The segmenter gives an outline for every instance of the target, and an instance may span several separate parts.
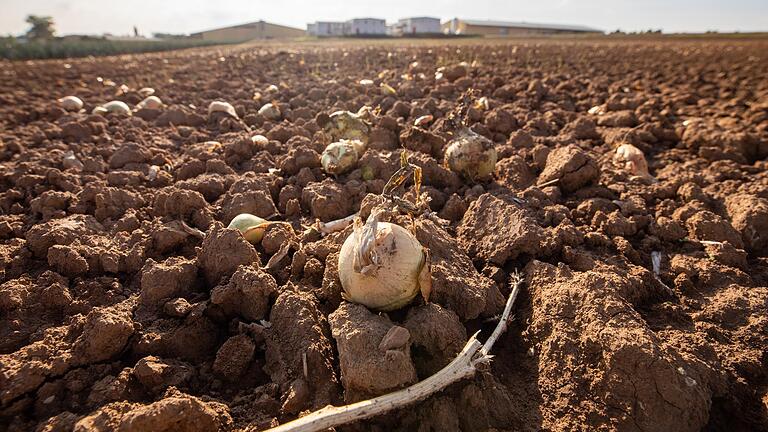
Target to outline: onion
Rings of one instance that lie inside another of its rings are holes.
[[[68,150],[70,151],[65,152],[63,156],[62,163],[64,168],[69,169],[73,168],[79,171],[84,168],[84,164],[77,158],[72,150]]]
[[[148,97],[154,95],[155,91],[153,88],[147,87],[146,87],[139,89],[138,92],[141,96],[146,97]]]
[[[412,301],[422,288],[422,278],[424,269],[428,269],[426,253],[414,235],[399,225],[385,222],[377,222],[377,215],[373,213],[364,226],[356,221],[354,232],[346,239],[341,249],[338,264],[338,272],[346,300],[364,305],[377,311],[390,311],[403,307]]]
[[[272,103],[267,103],[261,107],[258,112],[261,115],[270,120],[280,120],[282,115],[279,109],[276,104]]]
[[[617,149],[613,160],[619,163],[623,163],[625,169],[635,176],[644,177],[651,177],[648,170],[648,165],[643,152],[632,144],[622,144]]]
[[[459,173],[471,180],[480,180],[489,177],[494,172],[497,159],[497,153],[493,143],[484,137],[467,128],[463,128],[449,144],[445,153],[445,164],[453,171]]]
[[[163,103],[161,99],[156,96],[149,96],[137,104],[136,109],[159,109],[163,107]]]
[[[370,129],[367,123],[357,114],[352,113],[348,111],[336,111],[329,116],[330,120],[323,126],[325,131],[330,134],[333,140],[347,139],[351,140],[354,139],[362,141],[364,143],[368,143],[368,136]]]
[[[358,160],[360,155],[364,149],[364,144],[358,140],[343,140],[329,144],[323,152],[321,158],[321,164],[325,172],[336,175],[341,174],[348,171],[354,167]]]
[[[392,96],[397,94],[397,92],[394,88],[389,85],[385,83],[381,83],[380,86],[381,91],[383,95],[385,95]]]
[[[64,109],[68,111],[78,111],[83,108],[83,101],[79,98],[75,96],[67,96],[62,98],[58,99]]]
[[[209,116],[216,112],[222,112],[227,114],[235,118],[239,118],[234,107],[230,103],[222,101],[214,101],[209,104],[208,111]]]
[[[124,102],[115,100],[116,101],[111,101],[104,104],[93,109],[93,114],[101,114],[112,113],[126,115],[131,115],[131,111],[128,105]]]
[[[595,115],[600,115],[605,114],[605,110],[603,106],[599,105],[591,107],[588,111],[588,114]]]
[[[478,110],[484,111],[488,111],[490,108],[488,99],[485,95],[474,102],[473,107]]]
[[[269,140],[264,136],[260,134],[258,134],[251,137],[251,141],[255,144],[263,146],[268,144]]]
[[[434,118],[432,115],[429,114],[418,117],[414,122],[414,126],[423,126],[427,125],[432,122]]]
[[[254,215],[246,213],[244,213],[237,216],[229,223],[228,228],[239,230],[247,241],[253,244],[259,243],[262,239],[267,228],[270,223],[263,219]]]

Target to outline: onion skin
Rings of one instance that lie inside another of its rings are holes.
[[[398,309],[410,303],[420,292],[419,276],[426,262],[426,258],[423,248],[414,235],[398,225],[379,221],[377,225],[375,250],[380,260],[378,269],[369,276],[355,271],[353,258],[358,241],[357,235],[353,232],[346,240],[341,249],[338,266],[338,272],[345,295],[346,300],[363,305],[375,311],[390,311]]]
[[[367,123],[356,114],[346,111],[338,111],[331,114],[328,122],[324,126],[324,130],[335,140],[345,139],[352,140],[359,140],[365,144],[368,142],[370,129]]]
[[[262,239],[266,230],[268,223],[267,221],[257,216],[248,213],[244,213],[237,216],[229,223],[228,228],[239,230],[247,241],[253,244],[259,243]]]
[[[472,181],[483,180],[491,177],[495,169],[495,165],[497,161],[497,153],[493,142],[482,136],[466,128],[459,132],[455,138],[449,144],[445,153],[445,163],[451,170],[460,174]]]

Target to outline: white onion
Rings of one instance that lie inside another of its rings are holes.
[[[632,144],[622,144],[617,149],[613,160],[618,163],[622,163],[625,169],[635,176],[646,177],[650,177],[648,169],[648,165],[643,152]]]
[[[112,113],[124,115],[131,115],[132,113],[130,108],[125,102],[114,100],[97,107],[93,111],[94,114],[101,114]]]
[[[264,235],[266,229],[269,224],[269,222],[255,215],[244,213],[237,216],[229,223],[228,228],[239,230],[247,241],[254,244],[260,242]]]
[[[453,171],[459,173],[471,180],[481,180],[487,178],[493,174],[497,158],[497,153],[493,142],[469,129],[464,127],[449,144],[445,153],[445,164]]]
[[[346,240],[341,248],[338,265],[338,272],[346,300],[364,305],[377,311],[391,311],[402,307],[411,302],[419,292],[421,287],[420,280],[427,261],[426,255],[421,245],[412,233],[398,225],[385,222],[372,222],[370,217],[368,222],[363,226],[356,224],[355,230]]]
[[[68,111],[78,111],[83,108],[83,101],[79,98],[75,96],[67,96],[62,98],[58,99],[64,109]]]
[[[158,109],[162,108],[164,104],[161,99],[156,96],[149,96],[137,104],[136,109]]]
[[[208,111],[209,116],[216,112],[222,112],[227,114],[235,118],[239,118],[235,109],[230,103],[222,101],[214,101],[209,104]]]
[[[138,92],[141,96],[146,97],[148,97],[154,95],[155,91],[153,88],[147,87],[146,87],[139,89]]]
[[[340,141],[329,144],[323,152],[321,156],[321,164],[325,172],[337,175],[348,171],[354,167],[359,158],[358,149],[362,147],[362,143],[358,140],[340,140]]]
[[[255,144],[260,145],[267,145],[269,141],[266,137],[260,134],[258,134],[251,137],[251,141]]]
[[[273,103],[267,103],[260,108],[258,112],[261,115],[270,120],[280,120],[282,115],[280,109]]]

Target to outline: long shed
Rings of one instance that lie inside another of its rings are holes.
[[[484,20],[471,20],[455,18],[441,25],[444,33],[455,34],[473,35],[494,36],[515,36],[538,35],[567,34],[603,34],[601,30],[585,26],[577,25],[550,24],[519,22]]]
[[[254,22],[204,31],[191,34],[191,38],[197,38],[210,41],[233,42],[243,42],[256,39],[271,39],[300,37],[306,34],[304,30],[267,22],[262,20]]]

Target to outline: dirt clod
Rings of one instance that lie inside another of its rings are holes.
[[[341,380],[345,390],[345,400],[351,402],[386,393],[416,382],[416,371],[410,356],[410,344],[406,343],[399,347],[382,351],[378,348],[385,337],[394,326],[391,322],[368,311],[364,306],[345,302],[328,317],[332,333],[338,347],[341,370]]]

